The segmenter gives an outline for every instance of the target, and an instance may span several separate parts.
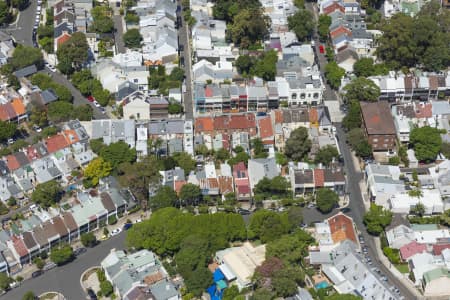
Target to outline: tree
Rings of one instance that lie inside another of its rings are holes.
[[[308,233],[302,230],[298,229],[296,231],[290,234],[280,236],[280,237],[273,241],[267,244],[267,250],[266,257],[276,257],[282,260],[285,265],[297,265],[302,263],[303,257],[306,257],[308,254],[308,246],[314,244],[314,238]]]
[[[321,41],[324,42],[328,39],[329,29],[330,25],[331,27],[332,20],[330,16],[326,15],[321,15],[319,16],[318,25],[318,30],[319,36]]]
[[[258,210],[252,215],[250,219],[250,223],[248,229],[248,237],[252,239],[255,238],[259,238],[263,244],[264,243],[274,241],[282,235],[288,233],[290,226],[286,214],[280,215],[274,212],[266,210]]]
[[[380,94],[380,89],[372,80],[362,77],[358,77],[345,86],[343,89],[345,93],[345,98],[347,102],[356,101],[369,101],[373,102],[378,101]]]
[[[364,158],[371,157],[373,153],[372,148],[372,146],[367,142],[369,141],[365,140],[358,144],[357,144],[355,148],[354,149],[357,156]]]
[[[298,161],[302,160],[309,152],[311,148],[312,144],[311,140],[309,138],[308,130],[304,127],[299,127],[291,132],[291,134],[289,138],[286,142],[285,148],[285,152],[286,156],[293,160]]]
[[[10,283],[12,283],[13,279],[9,277],[5,274],[7,273],[2,272],[1,274],[0,272],[0,289],[3,290],[7,290],[9,287]]]
[[[176,165],[183,169],[186,175],[190,173],[191,171],[195,169],[196,163],[194,159],[188,153],[184,152],[179,152],[181,153],[176,153],[173,155],[173,159],[175,160]]]
[[[33,291],[28,291],[23,295],[22,300],[35,300],[37,296],[35,295]]]
[[[183,105],[177,102],[170,102],[168,108],[169,115],[170,114],[181,114],[183,111]]]
[[[13,68],[15,70],[29,66],[34,64],[39,69],[43,69],[44,63],[43,56],[39,48],[30,47],[19,44],[15,49],[12,57],[9,62]]]
[[[13,206],[17,205],[17,202],[15,198],[14,197],[10,197],[7,202],[8,206],[12,207]]]
[[[122,163],[133,163],[136,159],[136,151],[134,148],[130,148],[128,144],[122,141],[120,141],[115,143],[111,143],[111,144],[102,148],[100,152],[100,156],[106,161],[110,163],[112,168],[115,169]]]
[[[373,204],[371,204],[369,211],[365,213],[363,220],[369,233],[377,236],[391,223],[393,214],[389,211],[380,206]]]
[[[31,196],[32,201],[40,205],[45,208],[47,208],[61,200],[63,192],[62,188],[58,182],[53,180],[43,183],[37,185]]]
[[[214,153],[214,157],[216,161],[224,162],[227,161],[230,157],[230,155],[229,151],[223,148],[221,148]]]
[[[260,138],[256,138],[251,141],[251,145],[253,150],[253,157],[256,158],[266,158],[268,157],[268,153],[265,150],[264,145],[261,139]]]
[[[20,10],[22,10],[26,8],[29,4],[30,0],[12,0],[11,2],[12,6],[19,9]]]
[[[337,194],[332,190],[327,188],[320,188],[316,193],[316,202],[318,210],[322,212],[323,213],[328,213],[332,211],[334,207],[338,204],[339,198]]]
[[[111,100],[111,96],[110,92],[106,89],[101,88],[101,84],[100,87],[96,88],[92,90],[92,94],[100,105],[104,107],[108,105],[109,101]]]
[[[366,77],[378,75],[384,75],[388,74],[389,68],[384,64],[374,64],[374,62],[372,58],[365,58],[367,57],[359,59],[357,62],[354,63],[353,68],[355,75],[359,77]]]
[[[130,29],[123,35],[123,40],[126,47],[131,48],[139,48],[141,43],[143,39],[138,29],[134,28]]]
[[[272,285],[277,295],[281,297],[287,297],[295,295],[298,291],[298,285],[304,285],[304,281],[305,275],[304,271],[298,266],[288,266],[276,272],[275,273],[272,279]]]
[[[249,156],[246,152],[238,152],[236,155],[228,160],[228,164],[232,166],[233,166],[239,163],[240,162],[244,162],[246,166],[248,164]]]
[[[184,79],[185,73],[184,69],[183,69],[179,67],[174,67],[171,72],[169,76],[169,80],[173,81],[177,81],[182,82]]]
[[[11,16],[8,5],[7,5],[6,1],[1,1],[0,4],[0,25],[8,23],[11,21]]]
[[[92,185],[93,186],[99,185],[98,184],[100,179],[106,177],[111,173],[112,169],[111,163],[107,161],[100,157],[98,157],[90,162],[86,168],[84,172],[84,176],[91,181]]]
[[[280,176],[277,176],[272,179],[267,179],[269,178],[265,177],[258,182],[255,187],[254,190],[255,195],[260,195],[265,198],[268,197],[275,196],[279,196],[286,195],[288,191],[289,185],[287,181],[284,177]]]
[[[268,33],[268,29],[270,22],[270,18],[262,13],[262,9],[258,8],[246,8],[238,11],[234,17],[232,23],[228,25],[227,34],[231,41],[242,48],[247,48],[251,45],[262,40]]]
[[[57,123],[70,120],[71,118],[71,113],[73,109],[73,105],[70,103],[63,101],[56,101],[49,104],[48,105],[47,115],[49,120],[53,122]]]
[[[426,211],[425,212],[425,207],[423,203],[419,202],[411,209],[411,213],[412,213],[422,218]]]
[[[100,291],[101,291],[103,296],[107,297],[113,293],[113,288],[112,283],[107,280],[105,280],[100,282]]]
[[[325,76],[327,80],[327,81],[333,89],[338,89],[341,84],[341,80],[344,75],[345,75],[345,71],[343,68],[339,67],[335,61],[333,61],[328,63],[325,67]]]
[[[45,261],[40,257],[35,257],[33,260],[33,262],[39,270],[42,270],[43,269],[45,265]]]
[[[440,135],[441,130],[429,126],[425,126],[420,128],[416,127],[410,133],[410,144],[414,146],[415,155],[419,161],[424,161],[429,162],[435,160],[441,149],[442,143],[442,139]]]
[[[347,133],[347,140],[351,147],[354,148],[359,144],[364,141],[366,140],[363,130],[360,128],[354,128]]]
[[[40,127],[44,127],[46,126],[48,122],[47,117],[47,111],[44,109],[39,107],[33,106],[31,112],[30,118],[29,119],[31,123]]]
[[[327,145],[327,146],[320,148],[320,149],[316,155],[315,159],[315,163],[321,163],[326,166],[330,165],[331,162],[339,157],[339,153],[336,147],[331,145]]]
[[[95,235],[91,232],[87,233],[85,233],[81,235],[80,239],[83,246],[88,247],[92,247],[96,245],[97,244],[97,240]]]
[[[292,30],[296,35],[299,41],[303,41],[310,40],[314,29],[315,25],[314,19],[312,14],[309,10],[301,9],[293,15],[288,17],[288,24],[289,30]]]
[[[162,208],[175,206],[178,199],[176,192],[170,187],[168,186],[162,186],[153,197],[150,198],[149,203],[149,207],[153,210],[151,211],[155,211]]]
[[[264,288],[262,288],[255,290],[255,291],[250,298],[250,300],[270,300],[274,299],[274,296],[272,292]]]
[[[107,146],[103,143],[103,139],[101,138],[97,138],[99,139],[90,139],[89,144],[92,151],[98,155],[99,155],[102,149]]]
[[[60,247],[52,248],[50,255],[50,257],[51,261],[58,265],[61,265],[66,263],[73,259],[74,255],[73,254],[73,250],[71,246],[67,244],[62,245],[58,246]]]
[[[7,82],[8,86],[12,87],[16,91],[20,89],[21,85],[20,86],[20,81],[18,79],[15,75],[12,74],[8,76]]]
[[[259,77],[262,78],[267,81],[271,81],[275,79],[276,71],[276,65],[278,58],[277,52],[273,50],[269,50],[271,51],[266,52],[257,60],[256,61],[251,71],[251,74]]]
[[[440,152],[448,159],[450,158],[450,143],[446,142],[442,142],[441,148]]]
[[[17,125],[14,123],[7,122],[3,121],[0,120],[0,141],[4,142],[15,135],[17,129]]]
[[[105,6],[96,6],[91,10],[91,14],[94,20],[93,19],[93,23],[90,29],[98,33],[109,33],[113,32],[114,28],[114,24],[112,19],[111,16],[111,10],[109,7]]]
[[[251,74],[251,70],[253,67],[255,63],[255,60],[251,57],[248,55],[240,55],[235,61],[235,66],[240,74],[244,75],[244,77]]]
[[[84,33],[80,32],[75,32],[68,40],[59,46],[57,52],[57,56],[58,60],[65,61],[70,61],[70,66],[76,70],[79,70],[88,59],[88,53],[89,47]],[[66,74],[70,74],[72,70],[63,70],[59,69]],[[96,6],[93,10],[97,8]]]
[[[199,187],[199,186],[190,183],[186,183],[188,184],[183,185],[180,191],[180,200],[183,200],[186,204],[187,205],[192,205],[198,203],[198,202],[201,197],[201,191]]]
[[[93,109],[90,105],[86,104],[81,104],[83,105],[78,105],[73,107],[72,115],[72,119],[77,119],[80,121],[91,121],[93,117]]]

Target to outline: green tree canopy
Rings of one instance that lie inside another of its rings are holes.
[[[280,236],[289,232],[291,226],[287,217],[287,214],[283,214],[281,215],[271,211],[265,210],[259,210],[251,216],[250,223],[248,229],[248,237],[254,239],[258,238],[264,243],[273,241]]]
[[[14,123],[7,122],[3,121],[0,120],[0,141],[4,142],[15,135],[17,129],[17,125]]]
[[[9,284],[13,282],[13,279],[7,276],[6,273],[2,272],[0,274],[0,289],[3,290],[7,290],[9,288]]]
[[[100,179],[109,176],[112,170],[111,162],[105,161],[102,157],[98,157],[90,162],[84,171],[84,175],[87,179],[91,181],[92,186],[97,186],[100,180]]]
[[[288,25],[289,29],[293,31],[296,35],[299,41],[303,41],[310,40],[315,26],[315,22],[312,14],[309,10],[301,9],[293,15],[288,17]]]
[[[320,40],[324,42],[325,41],[328,39],[329,29],[330,26],[332,22],[332,18],[330,16],[326,15],[321,15],[319,16],[318,25],[318,31],[320,39]]]
[[[93,19],[93,23],[90,29],[98,33],[109,33],[113,32],[114,28],[114,24],[112,18],[112,14],[111,9],[107,6],[96,6],[91,10],[91,14],[94,20]]]
[[[328,63],[325,67],[325,76],[327,80],[327,81],[333,89],[338,89],[341,84],[341,80],[345,74],[345,70],[343,68],[339,67],[335,61],[333,61]]]
[[[261,197],[266,198],[274,196],[284,196],[288,194],[289,184],[285,178],[281,176],[277,176],[271,179],[265,177],[258,182],[255,186],[254,191],[255,195],[261,195]]]
[[[179,152],[181,153],[175,153],[173,156],[174,162],[175,160],[176,165],[183,169],[186,175],[190,173],[191,171],[195,169],[196,163],[194,159],[188,153],[184,152]]]
[[[109,144],[111,145],[106,146],[101,149],[100,156],[106,161],[110,163],[113,169],[115,169],[122,163],[133,163],[136,159],[136,151],[134,148],[130,148],[128,144],[122,141],[114,143]]]
[[[356,76],[361,77],[366,77],[378,75],[387,75],[389,70],[389,68],[384,64],[375,64],[372,58],[361,58],[353,65],[353,69]]]
[[[358,77],[350,82],[343,88],[345,93],[344,95],[347,102],[356,101],[371,101],[373,102],[378,101],[380,94],[380,89],[372,80],[362,77]]]
[[[74,256],[72,247],[68,244],[64,244],[54,248],[53,247],[50,256],[51,261],[58,265],[61,265],[66,263],[72,260]]]
[[[105,297],[107,297],[113,293],[113,288],[112,283],[107,280],[105,280],[100,282],[100,290]]]
[[[228,25],[227,30],[227,34],[230,40],[234,43],[242,48],[248,48],[249,46],[259,42],[268,34],[268,29],[270,22],[270,18],[266,15],[264,15],[262,9],[258,8],[245,8],[238,11],[236,15],[233,18],[233,22]]]
[[[89,47],[84,33],[80,32],[75,32],[69,39],[58,47],[57,53],[58,60],[65,62],[70,62],[70,66],[75,70],[79,70],[88,59],[88,51]],[[72,70],[62,70],[60,69],[63,73],[68,74],[72,73]]]
[[[73,105],[71,103],[63,101],[56,101],[49,104],[48,105],[47,113],[48,119],[56,123],[67,121],[71,119],[71,113],[73,109]]]
[[[327,296],[326,295],[325,300],[361,300],[364,298],[350,294],[344,294],[334,293],[334,294],[330,296]]]
[[[320,149],[316,155],[315,159],[315,163],[321,163],[326,166],[330,165],[334,158],[337,162],[338,156],[339,158],[339,153],[336,147],[331,145],[327,145],[327,146],[320,148]]]
[[[28,291],[23,295],[22,300],[35,300],[36,298],[36,296],[33,291]]]
[[[192,184],[193,183],[188,183],[184,185],[183,185],[180,191],[180,200],[181,200],[187,205],[192,205],[198,203],[198,202],[201,198],[201,191],[198,185]]]
[[[176,193],[171,187],[167,186],[162,186],[153,197],[150,198],[149,203],[149,207],[153,210],[151,211],[155,211],[162,208],[175,206],[178,199],[178,197]]]
[[[428,126],[419,128],[417,127],[412,130],[410,134],[410,144],[412,144],[414,148],[415,154],[418,160],[427,162],[434,161],[439,153],[441,149],[442,143],[442,139],[440,135],[441,131],[439,129]]]
[[[6,2],[7,1],[1,1],[0,4],[0,25],[8,23],[11,21],[11,16],[8,5]]]
[[[91,232],[87,233],[85,233],[81,235],[80,239],[83,246],[88,247],[92,247],[96,245],[97,244],[97,240],[95,235]]]
[[[131,28],[133,29],[129,29],[123,36],[123,40],[126,47],[131,48],[139,48],[141,43],[143,39],[138,29],[136,28]]]
[[[43,56],[39,48],[30,47],[18,44],[13,53],[12,58],[8,61],[13,68],[15,70],[29,66],[35,64],[38,69],[42,69],[44,65],[44,61]]]
[[[392,212],[389,211],[380,206],[373,204],[371,204],[369,211],[365,214],[363,220],[369,233],[374,235],[378,235],[391,223],[393,215]]]
[[[362,123],[361,114],[361,107],[359,102],[358,101],[354,101],[349,103],[349,110],[347,114],[344,118],[342,123],[345,128],[349,130],[362,128],[361,127]]]
[[[318,210],[322,212],[323,213],[328,213],[332,211],[334,207],[338,204],[339,198],[337,194],[332,190],[327,188],[320,188],[316,193],[316,202]]]
[[[38,184],[33,192],[31,197],[32,201],[40,205],[45,208],[47,208],[61,200],[63,194],[63,190],[60,184],[56,180],[52,180],[44,183]]]
[[[291,132],[291,134],[289,138],[286,142],[285,148],[285,152],[286,156],[295,161],[300,161],[307,156],[311,148],[312,144],[311,140],[309,138],[308,130],[304,127],[299,127]]]

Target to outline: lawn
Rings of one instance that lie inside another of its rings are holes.
[[[395,267],[402,273],[409,273],[409,269],[408,264],[396,264]]]

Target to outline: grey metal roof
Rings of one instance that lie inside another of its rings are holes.
[[[162,280],[157,283],[151,286],[150,289],[155,298],[155,300],[165,300],[170,299],[177,296],[179,293],[176,289],[172,282],[171,282],[167,280]]]
[[[41,97],[45,105],[46,104],[56,101],[57,99],[58,101],[58,97],[53,89],[47,89],[41,92]]]
[[[182,120],[169,120],[165,121],[149,122],[149,134],[155,135],[166,134],[183,134],[184,132],[184,121]]]
[[[56,38],[60,37],[63,33],[64,32],[68,32],[66,33],[72,34],[73,32],[73,27],[72,25],[67,23],[68,22],[62,22],[54,28],[54,37]]]
[[[28,66],[24,68],[18,70],[13,73],[17,78],[21,78],[29,76],[36,73],[37,72],[37,68],[35,64]]]
[[[118,90],[115,96],[116,100],[119,101],[133,93],[138,90],[138,85],[129,81],[126,81],[118,85]]]

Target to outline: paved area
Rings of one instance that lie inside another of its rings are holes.
[[[189,35],[190,37],[190,31],[182,16],[182,10],[177,12],[177,16],[180,16],[181,23],[179,29],[178,28],[179,45],[183,45],[184,49],[179,56],[184,58],[185,81],[186,87],[186,91],[184,94],[184,111],[186,120],[193,120],[194,112],[192,90],[192,60]],[[178,1],[178,5],[182,5],[180,1]]]
[[[115,14],[113,17],[115,31],[114,33],[114,37],[116,49],[118,53],[124,53],[126,52],[126,48],[123,41],[124,26],[123,25],[123,18],[121,15]]]
[[[32,0],[29,5],[25,10],[21,11],[16,22],[7,28],[2,30],[12,35],[17,43],[20,43],[29,46],[33,46],[32,37],[32,32],[35,20],[36,13],[37,1]]]
[[[96,294],[100,289],[100,283],[96,272],[90,274],[87,279],[83,282],[84,288],[91,288]]]

